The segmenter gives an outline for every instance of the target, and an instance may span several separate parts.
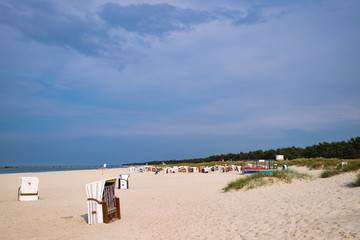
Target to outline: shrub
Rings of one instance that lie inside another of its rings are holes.
[[[354,184],[354,187],[360,187],[360,173],[359,175],[358,173],[357,178]]]

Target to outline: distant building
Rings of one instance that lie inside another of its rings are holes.
[[[276,161],[280,161],[284,160],[284,155],[275,155],[275,159]]]

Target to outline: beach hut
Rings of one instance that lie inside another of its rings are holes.
[[[23,201],[29,201],[38,200],[39,198],[39,190],[38,192],[39,184],[39,178],[37,177],[20,177],[20,185],[18,189],[18,200]]]
[[[130,174],[120,174],[118,181],[118,189],[129,189],[129,180]]]
[[[251,173],[259,173],[257,172],[266,173],[270,173],[275,171],[276,169],[273,159],[268,159],[266,160],[243,160],[242,166],[241,168],[244,174]]]
[[[87,195],[88,199],[87,198],[88,210],[88,224],[109,223],[112,219],[121,218],[120,213],[120,202],[119,198],[115,196],[115,191],[116,177],[111,179],[101,180],[96,182],[90,183],[85,185]]]

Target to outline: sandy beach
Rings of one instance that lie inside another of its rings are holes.
[[[234,191],[225,193],[221,190],[227,183],[240,177],[239,173],[232,172],[226,173],[214,172],[206,174],[196,173],[155,174],[150,172],[143,173],[133,172],[129,180],[130,190],[116,190],[116,195],[120,197],[121,219],[107,224],[87,225],[87,206],[85,184],[99,180],[119,176],[119,174],[129,173],[127,169],[108,169],[102,174],[102,170],[92,170],[15,174],[0,174],[0,225],[1,239],[97,239],[247,239],[360,239],[360,188],[353,188],[348,185],[355,181],[356,173],[347,173],[327,179],[297,180],[290,184],[280,183],[274,185],[251,190]],[[17,192],[20,176],[38,176],[40,180],[39,192],[41,200],[28,202],[17,201]],[[320,171],[310,171],[305,168],[294,168],[317,176]]]

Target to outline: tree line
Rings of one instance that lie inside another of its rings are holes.
[[[232,153],[217,155],[213,155],[208,157],[191,159],[177,160],[153,161],[146,163],[153,165],[159,165],[163,163],[169,164],[188,163],[197,163],[219,161],[231,161],[229,160],[236,161],[248,159],[275,159],[275,155],[284,155],[286,159],[290,160],[298,158],[314,158],[318,157],[329,158],[352,159],[356,159],[360,158],[360,136],[355,138],[351,138],[349,141],[331,142],[332,143],[325,142],[303,148],[294,146],[285,148],[272,149],[264,151],[262,150],[250,151],[246,153],[242,152],[238,153]],[[127,165],[138,165],[144,163],[133,163]]]

